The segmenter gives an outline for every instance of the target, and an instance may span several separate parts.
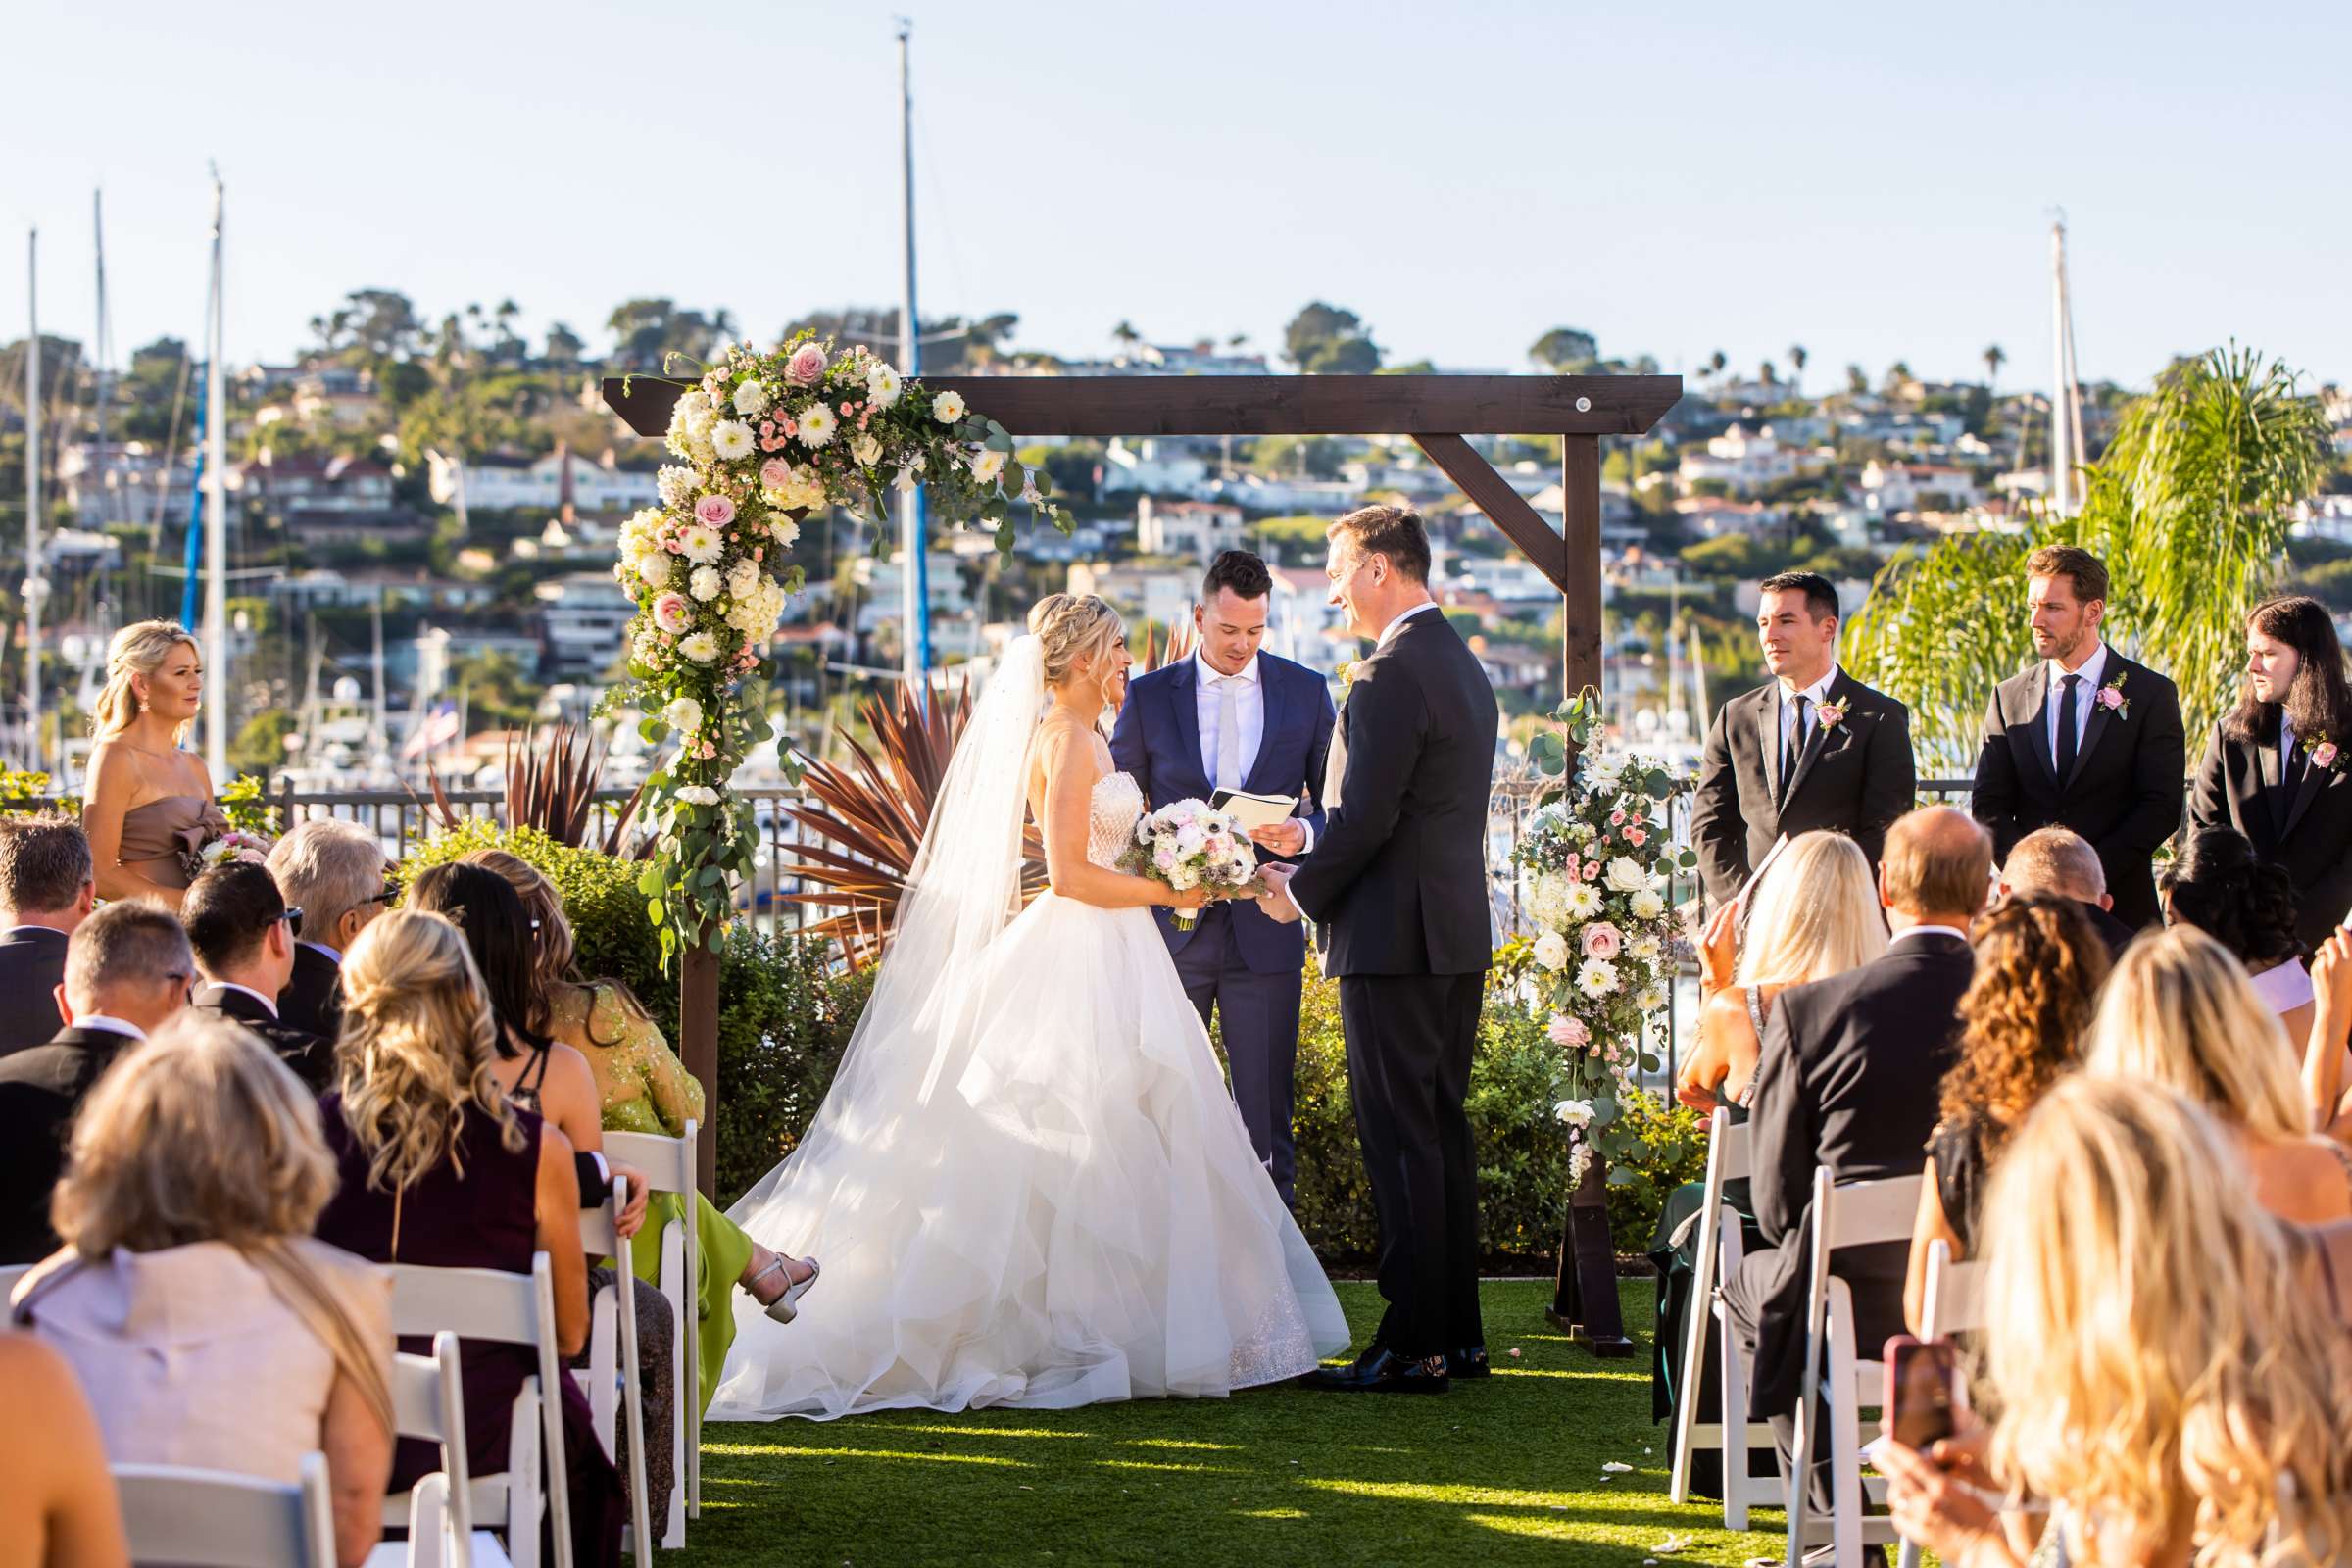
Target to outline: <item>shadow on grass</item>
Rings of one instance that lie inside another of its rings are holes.
[[[1310,1568],[1395,1563],[1642,1563],[1671,1535],[1690,1537],[1689,1547],[1659,1561],[1733,1564],[1776,1548],[1766,1536],[1724,1533],[1713,1506],[1668,1504],[1666,1429],[1650,1426],[1647,1343],[1634,1359],[1602,1363],[1564,1342],[1543,1317],[1550,1287],[1536,1281],[1487,1285],[1483,1295],[1496,1376],[1432,1398],[1331,1396],[1287,1386],[1248,1392],[1224,1401],[1143,1401],[1063,1412],[886,1413],[822,1425],[795,1421],[707,1428],[704,1508],[678,1568],[778,1562],[860,1565],[1012,1562],[1296,1565]],[[1370,1286],[1339,1287],[1357,1335],[1368,1335],[1379,1305]],[[1625,1283],[1627,1321],[1647,1324],[1649,1284]],[[1604,1475],[1611,1460],[1635,1467],[1630,1474]]]

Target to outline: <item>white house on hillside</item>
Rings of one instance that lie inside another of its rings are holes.
[[[1752,431],[1738,423],[1707,441],[1704,452],[1685,452],[1678,466],[1678,480],[1686,493],[1698,481],[1713,480],[1726,484],[1734,495],[1745,496],[1774,483],[1795,477],[1808,466],[1804,453],[1782,444],[1773,426],[1766,425]]]
[[[1105,448],[1101,490],[1105,494],[1137,491],[1163,494],[1192,495],[1208,479],[1209,464],[1202,458],[1163,447],[1161,443],[1147,438],[1131,445],[1123,438],[1113,438]]]
[[[1930,464],[1883,464],[1874,459],[1865,465],[1859,480],[1863,503],[1871,511],[1883,514],[1913,510],[1961,511],[1978,505],[1984,498],[1972,469],[1954,466]]]
[[[1159,501],[1147,494],[1138,503],[1138,549],[1145,555],[1191,557],[1205,564],[1222,551],[1245,547],[1247,540],[1245,515],[1240,506],[1200,501]]]
[[[630,512],[659,503],[654,468],[621,467],[612,449],[594,462],[561,449],[537,458],[499,453],[481,454],[458,463],[437,453],[428,454],[430,494],[441,505],[454,505],[462,487],[467,509],[498,510],[510,509],[554,510],[562,503],[564,467],[568,465],[574,508],[583,513],[614,514]]]

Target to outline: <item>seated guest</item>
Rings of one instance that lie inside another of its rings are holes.
[[[48,1043],[0,1057],[0,1264],[33,1263],[57,1250],[59,1239],[50,1222],[50,1197],[64,1165],[66,1141],[84,1096],[117,1056],[184,1006],[196,973],[185,936],[175,917],[155,902],[135,900],[107,905],[79,926],[70,941],[64,979],[51,994],[68,1024]]]
[[[1710,920],[1705,939],[1697,1047],[1678,1077],[1677,1094],[1683,1103],[1707,1112],[1719,1102],[1746,1106],[1771,1008],[1783,989],[1847,972],[1879,956],[1886,947],[1886,931],[1868,859],[1853,838],[1818,829],[1790,840],[1759,885],[1751,889],[1752,915],[1741,923],[1738,903],[1727,902]]]
[[[1936,1090],[1952,1062],[1959,1004],[1974,974],[1969,933],[1991,887],[1991,841],[1986,831],[1958,809],[1930,807],[1897,819],[1887,836],[1879,881],[1893,935],[1886,955],[1846,974],[1783,991],[1768,1027],[1752,1103],[1752,1199],[1764,1247],[1747,1254],[1722,1287],[1728,1321],[1746,1347],[1755,1377],[1749,1404],[1771,1421],[1785,1457],[1790,1448],[1800,1389],[1809,1260],[1807,1217],[1816,1169],[1843,1182],[1919,1175],[1935,1121]],[[1851,1287],[1859,1345],[1876,1346],[1900,1329],[1906,1248],[1897,1244],[1841,1250],[1831,1265]],[[1818,1463],[1808,1483],[1820,1507],[1830,1507],[1827,1445],[1817,1445]]]
[[[2300,1056],[2229,952],[2197,930],[2176,926],[2137,941],[2111,974],[2083,1051],[2084,1068],[2090,1075],[2160,1084],[2196,1101],[2229,1130],[2253,1172],[2254,1190],[2263,1206],[2284,1219],[2312,1225],[2352,1216],[2352,1151],[2313,1133],[2314,1115],[2297,1068]]]
[[[2003,899],[2044,895],[2075,901],[2106,947],[2111,959],[2120,956],[2136,932],[2112,915],[2113,896],[2107,891],[2104,868],[2089,842],[2067,828],[2046,826],[2020,839],[2000,872],[2000,892]]]
[[[358,824],[330,818],[313,818],[300,823],[271,848],[266,862],[286,904],[302,909],[291,977],[278,999],[279,1020],[292,1028],[332,1039],[337,1036],[341,999],[337,982],[343,955],[362,929],[385,908],[391,896],[384,854],[376,838]]]
[[[273,878],[262,865],[231,861],[205,871],[193,880],[182,904],[181,916],[204,984],[193,998],[193,1006],[235,1021],[270,1046],[315,1095],[331,1087],[332,1040],[288,1026],[277,1015],[277,1001],[293,971],[296,948],[291,925],[304,911],[286,907]]]
[[[297,1483],[305,1455],[323,1450],[329,1467],[338,1559],[348,1568],[364,1563],[379,1540],[395,1432],[391,1395],[391,1281],[385,1273],[310,1236],[336,1181],[315,1099],[261,1041],[224,1019],[189,1010],[168,1022],[96,1086],[77,1123],[54,1209],[66,1250],[30,1275],[16,1296],[16,1315],[73,1363],[97,1411],[111,1462],[191,1466]]]
[[[513,1103],[492,1074],[498,1029],[464,935],[443,916],[395,909],[366,927],[342,964],[343,1031],[338,1042],[338,1088],[321,1102],[327,1142],[338,1162],[339,1187],[318,1223],[320,1239],[376,1261],[530,1273],[535,1251],[550,1255],[559,1352],[568,1359],[585,1348],[589,1305],[573,1151],[560,1131]],[[619,1481],[596,1435],[584,1394],[566,1377],[562,1390],[574,1564],[617,1568],[623,1515]],[[513,1399],[538,1364],[530,1347],[469,1342],[464,1348],[467,1452],[477,1477],[507,1469]],[[393,1486],[404,1489],[439,1465],[432,1445],[404,1441],[394,1460]]]
[[[128,1561],[122,1514],[96,1418],[68,1362],[28,1334],[0,1331],[0,1388],[7,1389],[10,1420],[0,1424],[0,1541],[8,1544],[6,1562],[36,1568],[122,1568]]]
[[[2110,966],[2107,949],[2086,918],[2084,905],[2068,897],[2012,896],[1985,916],[1975,933],[1975,975],[1961,1001],[1958,1060],[1939,1088],[1940,1120],[1929,1142],[1925,1184],[1911,1247],[1904,1296],[1905,1321],[1918,1332],[1930,1248],[1941,1239],[1957,1261],[1971,1253],[1984,1181],[2005,1141],[2051,1084],[2075,1063]]]
[[[596,1077],[605,1130],[682,1138],[687,1120],[704,1118],[704,1092],[626,986],[613,978],[584,982],[576,972],[574,939],[556,888],[534,866],[506,851],[492,850],[469,854],[466,861],[493,871],[516,889],[533,926],[531,998],[540,1010],[529,1024],[581,1052]],[[714,1394],[736,1324],[723,1290],[710,1291],[708,1280],[732,1281],[773,1316],[789,1322],[797,1309],[787,1296],[815,1276],[815,1260],[788,1258],[755,1242],[699,1192],[692,1197],[693,1222],[698,1226],[698,1256],[708,1279],[697,1291],[702,1305],[697,1341],[703,1405]],[[649,1281],[658,1274],[660,1230],[680,1209],[676,1195],[662,1195],[652,1220],[634,1243],[636,1272]]]
[[[16,1003],[0,1012],[0,1055],[47,1042],[64,1024],[50,997],[63,978],[69,936],[93,911],[94,872],[88,841],[76,821],[58,814],[0,818],[0,993]]]
[[[1993,1421],[1923,1453],[1890,1442],[1878,1466],[1888,1475],[1890,1513],[1905,1538],[1968,1568],[2022,1568],[2022,1564],[2330,1564],[2352,1553],[2351,1340],[2311,1296],[2316,1250],[2308,1237],[2262,1212],[2229,1134],[2185,1101],[2155,1086],[2076,1076],[2053,1087],[2013,1137],[1993,1173],[1984,1208],[1986,1322],[1982,1345]],[[1996,1512],[2002,1495],[2035,1499],[2034,1514]]]
[[[2288,1038],[2299,1043],[2307,1039],[2316,1000],[2296,930],[2292,886],[2285,869],[2257,860],[2250,841],[2230,828],[2214,828],[2194,834],[2160,879],[2160,896],[2167,926],[2187,925],[2215,939],[2240,962],[2264,1005],[2278,1017]]]
[[[2228,826],[2248,837],[2261,859],[2283,867],[2291,882],[2298,939],[2306,950],[2315,950],[2352,909],[2352,766],[2336,753],[2352,739],[2352,688],[2347,685],[2344,654],[2328,607],[2306,596],[2269,599],[2250,612],[2246,627],[2247,658],[2243,692],[2236,706],[2218,721],[2204,751],[2189,799],[2188,819],[2192,831]]]

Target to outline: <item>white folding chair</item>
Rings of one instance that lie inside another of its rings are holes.
[[[508,1554],[516,1568],[539,1568],[539,1528],[542,1512],[551,1512],[557,1568],[571,1568],[567,1478],[559,1379],[563,1376],[555,1319],[550,1259],[539,1251],[529,1275],[490,1269],[392,1264],[394,1333],[436,1336],[446,1329],[465,1339],[529,1346],[536,1350],[538,1374],[526,1379],[513,1405],[508,1470],[501,1476],[471,1477],[466,1505],[474,1522],[505,1533]],[[539,1472],[543,1446],[548,1477],[543,1490]]]
[[[592,1302],[588,1368],[571,1374],[584,1383],[597,1434],[609,1456],[618,1460],[615,1427],[624,1419],[629,1450],[630,1525],[633,1543],[651,1543],[638,1323],[629,1250],[618,1232],[618,1214],[627,1202],[627,1178],[614,1176],[611,1195],[599,1210],[582,1212],[581,1237],[588,1255],[611,1258],[617,1274],[613,1289],[599,1293]],[[641,1559],[652,1551],[650,1545],[631,1548]]]
[[[690,1118],[680,1139],[610,1131],[604,1135],[606,1154],[636,1168],[645,1178],[650,1192],[680,1195],[681,1214],[662,1226],[657,1285],[672,1308],[674,1328],[673,1386],[673,1473],[681,1482],[672,1491],[660,1546],[673,1550],[684,1546],[686,1520],[700,1517],[700,1438],[703,1412],[699,1394],[699,1310],[701,1266],[695,1211],[698,1124]]]
[[[1923,1341],[1980,1330],[1985,1326],[1984,1265],[1979,1260],[1954,1261],[1949,1244],[1938,1238],[1930,1247],[1920,1329]],[[1919,1568],[1922,1553],[1916,1544],[1905,1540],[1899,1557],[1900,1568]]]
[[[1722,1200],[1726,1183],[1750,1176],[1750,1128],[1745,1122],[1734,1124],[1727,1109],[1719,1105],[1711,1116],[1704,1195],[1699,1212],[1690,1311],[1682,1356],[1670,1495],[1678,1505],[1688,1500],[1692,1454],[1701,1448],[1722,1451],[1724,1520],[1727,1529],[1745,1531],[1749,1506],[1773,1505],[1779,1498],[1774,1479],[1749,1475],[1748,1448],[1775,1449],[1770,1424],[1749,1420],[1744,1360],[1724,1317],[1717,1287],[1738,1267],[1744,1251],[1741,1217]],[[1720,1420],[1710,1423],[1697,1419],[1698,1396],[1711,1323],[1719,1345]],[[1745,1443],[1728,1447],[1725,1434],[1745,1431]]]
[[[1835,1568],[1861,1568],[1864,1544],[1891,1545],[1899,1539],[1885,1515],[1864,1515],[1864,1499],[1884,1503],[1885,1481],[1861,1475],[1861,1409],[1881,1407],[1884,1399],[1884,1363],[1857,1355],[1851,1293],[1845,1281],[1830,1273],[1830,1259],[1837,1250],[1874,1244],[1907,1242],[1912,1234],[1924,1177],[1914,1176],[1834,1185],[1827,1168],[1816,1168],[1810,1214],[1811,1244],[1805,1355],[1788,1474],[1787,1562],[1797,1562],[1808,1545],[1833,1544]],[[1824,1437],[1815,1431],[1815,1392],[1825,1384],[1834,1514],[1827,1523],[1807,1519],[1808,1485],[1814,1449]]]
[[[130,1558],[135,1564],[171,1564],[177,1568],[334,1568],[337,1563],[327,1467],[323,1452],[305,1454],[298,1483],[290,1484],[214,1470],[166,1465],[115,1464],[111,1468],[120,1497]]]
[[[486,1531],[477,1538],[472,1527],[472,1492],[466,1439],[461,1354],[458,1334],[447,1330],[434,1335],[430,1355],[395,1354],[390,1378],[397,1435],[435,1443],[441,1450],[442,1469],[420,1478],[409,1492],[386,1496],[382,1521],[386,1527],[406,1526],[408,1541],[383,1543],[369,1555],[368,1568],[508,1568],[509,1558]]]

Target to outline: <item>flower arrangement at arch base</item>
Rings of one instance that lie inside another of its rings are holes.
[[[698,942],[715,953],[734,901],[731,877],[751,874],[758,837],[749,802],[729,798],[724,788],[752,749],[771,739],[763,658],[786,604],[805,582],[788,556],[808,511],[835,505],[881,527],[893,493],[923,488],[944,524],[991,526],[1000,550],[1010,549],[1017,507],[1069,531],[1068,518],[1047,497],[1047,478],[1012,460],[1010,435],[994,421],[970,413],[955,391],[934,395],[859,346],[842,354],[805,331],[770,351],[729,344],[675,403],[665,442],[675,461],[658,473],[660,505],[634,514],[621,528],[614,577],[639,607],[627,629],[629,681],[606,701],[642,710],[641,736],[651,745],[675,736],[678,751],[647,781],[645,810],[659,837],[639,882],[667,958]]]
[[[1530,751],[1539,768],[1561,781],[1547,790],[1524,828],[1514,860],[1522,873],[1522,904],[1537,927],[1531,979],[1552,1013],[1548,1036],[1558,1051],[1555,1114],[1571,1133],[1569,1190],[1580,1187],[1595,1154],[1607,1161],[1612,1185],[1640,1181],[1633,1162],[1642,1150],[1621,1107],[1638,1090],[1636,1074],[1659,1069],[1650,1032],[1667,1006],[1675,970],[1679,921],[1666,897],[1673,875],[1695,866],[1695,854],[1669,841],[1666,812],[1686,785],[1652,758],[1599,753],[1602,718],[1598,694],[1589,688],[1557,710],[1563,730],[1539,732]]]

